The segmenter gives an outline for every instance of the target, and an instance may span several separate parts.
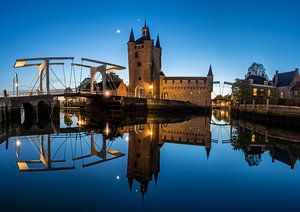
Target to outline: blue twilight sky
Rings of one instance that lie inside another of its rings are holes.
[[[87,57],[114,62],[127,67],[127,43],[131,27],[134,29],[136,38],[140,36],[145,16],[149,25],[152,38],[156,38],[157,33],[159,33],[163,50],[162,68],[166,75],[185,75],[198,76],[206,75],[210,64],[212,64],[215,80],[232,81],[237,77],[243,77],[251,63],[255,61],[264,64],[270,77],[276,70],[285,71],[300,67],[300,1],[294,0],[251,0],[238,1],[234,0],[200,0],[194,1],[190,0],[130,1],[92,1],[86,0],[82,1],[57,1],[7,0],[1,2],[0,13],[0,59],[0,89],[8,88],[10,91],[14,71],[12,66],[16,58],[50,56],[73,56],[77,58]],[[36,72],[36,69],[19,69],[20,81],[21,86],[28,85]],[[127,82],[127,69],[119,73]],[[121,31],[118,35],[117,30]]]

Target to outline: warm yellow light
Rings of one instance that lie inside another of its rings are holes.
[[[107,97],[110,95],[109,91],[105,91],[104,95]]]
[[[257,88],[253,88],[253,96],[257,96]]]
[[[153,85],[149,85],[149,89],[152,90],[153,89]]]
[[[106,123],[106,126],[104,131],[106,135],[109,135],[110,131],[108,123]]]
[[[255,140],[255,135],[252,135],[251,139],[251,143],[252,141],[254,144]]]
[[[152,136],[153,132],[152,134],[152,129],[149,133],[150,136]]]
[[[24,66],[26,62],[24,61],[17,61],[15,65],[15,67],[23,67]]]

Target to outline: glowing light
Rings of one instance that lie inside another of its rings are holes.
[[[107,97],[110,95],[109,91],[105,91],[104,95]]]
[[[153,85],[149,85],[149,89],[152,90],[153,89]]]
[[[108,123],[106,123],[106,126],[104,131],[106,135],[109,135],[110,131]]]
[[[254,144],[255,140],[255,136],[254,133],[251,137],[251,142],[253,142]]]
[[[115,179],[120,180],[120,177],[118,176],[115,177],[117,178]]]
[[[15,87],[18,87],[18,83],[15,83]]]
[[[152,134],[152,129],[149,133],[150,136],[152,136],[153,132]]]
[[[129,140],[129,135],[127,135],[129,134],[125,135],[125,141],[128,142]]]
[[[18,148],[21,144],[21,141],[20,140],[16,140],[16,145]]]
[[[121,30],[119,28],[116,32],[118,33],[116,34],[120,34],[121,32]]]

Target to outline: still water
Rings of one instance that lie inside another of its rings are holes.
[[[280,129],[272,129],[256,124],[231,119],[227,111],[215,111],[211,117],[204,116],[162,117],[148,115],[125,118],[121,120],[110,119],[96,120],[78,111],[61,111],[59,123],[43,125],[43,130],[36,126],[29,127],[17,126],[2,129],[0,140],[1,205],[0,211],[170,211],[198,210],[209,211],[225,209],[232,211],[274,211],[299,210],[300,182],[300,135],[295,132],[291,132]]]

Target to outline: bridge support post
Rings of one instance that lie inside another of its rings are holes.
[[[50,90],[49,85],[50,85],[49,76],[49,61],[47,60],[45,60],[45,64],[46,76],[46,94],[49,95],[50,94]]]
[[[104,65],[102,66],[101,67],[102,81],[103,88],[102,89],[104,95],[106,91],[106,66]]]
[[[43,93],[43,74],[44,70],[45,69],[41,68],[39,70],[39,94],[42,95]]]

